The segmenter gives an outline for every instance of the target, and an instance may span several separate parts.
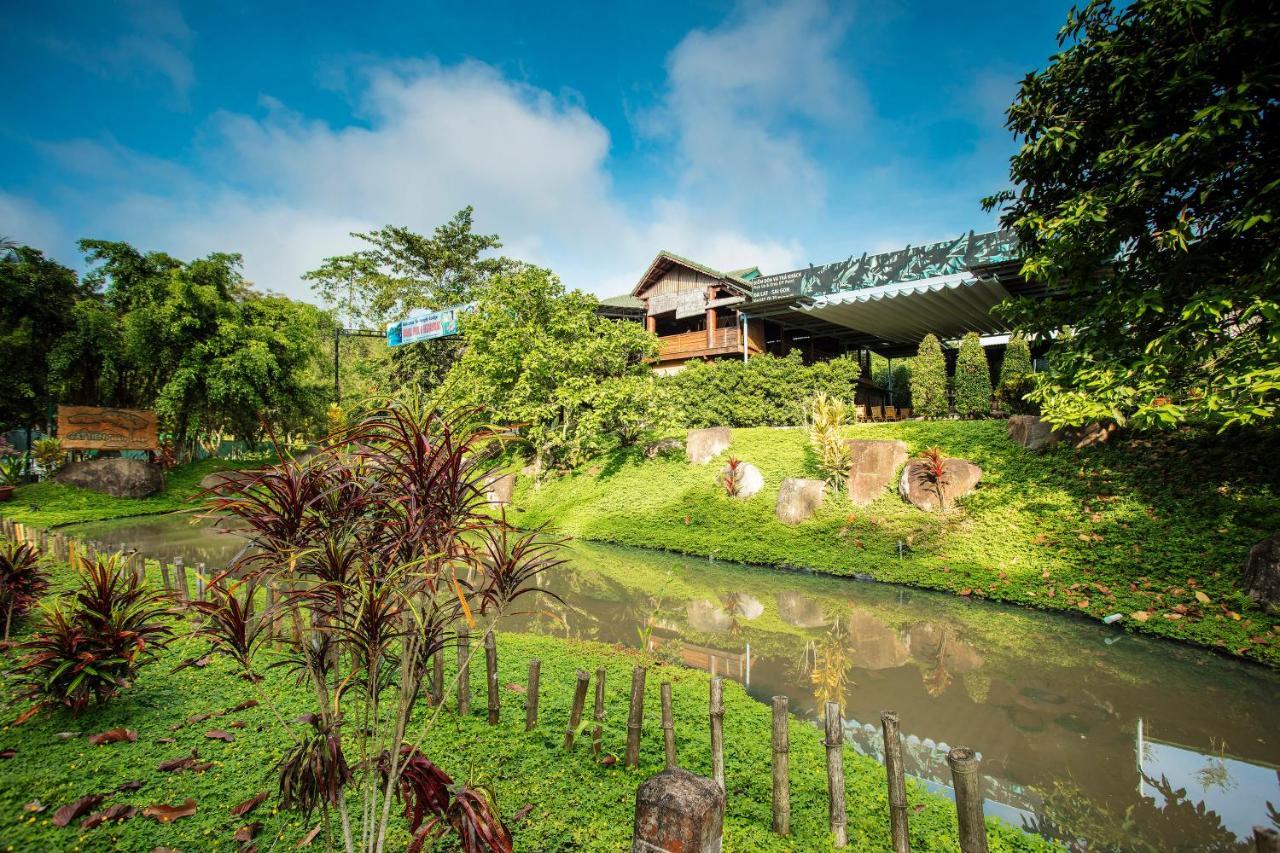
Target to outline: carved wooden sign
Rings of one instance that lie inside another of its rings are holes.
[[[131,450],[155,450],[159,449],[157,415],[154,411],[78,406],[58,406],[58,436],[64,449]]]

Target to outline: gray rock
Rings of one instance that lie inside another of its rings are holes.
[[[1061,430],[1063,440],[1069,442],[1076,450],[1108,442],[1118,431],[1118,425],[1113,422],[1102,423],[1098,422],[1090,422],[1079,427],[1066,427]]]
[[[689,429],[686,444],[686,455],[689,461],[694,464],[704,464],[729,448],[731,437],[731,430],[727,427],[715,427],[704,429]]]
[[[915,459],[904,467],[899,484],[900,495],[921,510],[934,511],[940,507],[936,486],[928,475],[925,460]],[[972,492],[981,478],[982,469],[974,463],[959,459],[945,459],[944,467],[943,495],[946,507],[952,506],[956,500]]]
[[[1009,418],[1007,426],[1008,436],[1013,442],[1033,451],[1039,451],[1055,445],[1059,442],[1061,435],[1060,431],[1054,429],[1049,423],[1034,415],[1014,415]]]
[[[1246,561],[1242,582],[1243,588],[1253,600],[1271,612],[1280,611],[1280,533],[1259,542],[1252,547]]]
[[[737,485],[737,492],[735,496],[740,499],[747,499],[760,492],[764,486],[764,477],[758,468],[750,463],[741,462],[734,475]],[[725,481],[731,472],[727,464],[721,471],[721,482]]]
[[[637,790],[632,853],[721,853],[725,799],[725,793],[715,781],[676,767],[663,771],[641,784]]]
[[[865,506],[871,503],[891,485],[899,467],[906,462],[908,455],[907,445],[901,440],[847,440],[846,444],[852,453],[852,464],[847,482],[848,491],[851,502],[856,506]]]
[[[776,516],[780,521],[791,525],[798,524],[812,517],[824,500],[826,485],[825,481],[799,478],[788,478],[783,480],[778,495],[775,511]]]
[[[489,478],[486,490],[486,497],[490,505],[499,506],[510,504],[516,482],[516,474],[512,473],[494,475]]]
[[[650,443],[646,445],[643,452],[646,458],[650,459],[682,452],[685,447],[684,442],[677,438],[665,438]]]
[[[55,480],[61,484],[75,486],[121,498],[141,498],[155,494],[163,489],[164,483],[163,470],[158,466],[141,459],[107,458],[67,463],[55,476]]]

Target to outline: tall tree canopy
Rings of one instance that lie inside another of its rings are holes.
[[[1098,0],[1071,14],[1059,37],[1062,49],[1043,71],[1027,75],[1008,114],[1008,126],[1023,143],[1010,165],[1015,188],[984,200],[987,207],[1004,206],[1002,223],[1016,231],[1025,256],[1024,275],[1049,287],[1051,299],[1009,305],[1010,318],[1025,333],[1057,337],[1049,350],[1049,365],[1032,396],[1054,422],[1073,423],[1104,417],[1141,426],[1170,425],[1192,420],[1228,425],[1273,420],[1280,402],[1280,124],[1280,15],[1274,2],[1137,0],[1129,5]]]

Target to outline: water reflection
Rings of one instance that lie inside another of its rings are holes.
[[[1182,646],[1130,636],[1085,620],[892,587],[577,543],[569,566],[541,582],[565,600],[541,599],[537,612],[513,621],[512,628],[623,644],[739,681],[758,699],[786,693],[795,712],[815,720],[826,700],[840,702],[847,741],[866,754],[882,757],[878,712],[891,707],[900,713],[906,770],[944,793],[951,778],[944,759],[949,746],[963,744],[981,752],[988,813],[1085,850],[1245,850],[1252,824],[1274,824],[1280,797],[1280,740],[1275,733],[1275,702],[1280,696],[1280,674]],[[92,537],[220,566],[238,549],[234,539],[192,527],[183,519],[154,519],[116,524]]]

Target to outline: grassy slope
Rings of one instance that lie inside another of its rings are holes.
[[[11,500],[0,504],[0,514],[21,523],[47,527],[80,522],[169,512],[190,507],[188,500],[200,492],[199,481],[210,473],[231,468],[260,466],[261,462],[234,462],[216,459],[207,459],[199,462],[178,466],[166,473],[164,491],[149,498],[137,499],[116,498],[81,488],[50,482],[33,483],[17,488]]]
[[[265,706],[185,726],[188,716],[226,709],[256,695],[220,658],[205,668],[170,674],[171,665],[204,647],[184,638],[144,671],[132,691],[76,720],[64,713],[42,716],[20,727],[0,729],[0,749],[17,749],[15,757],[0,762],[0,836],[11,850],[146,850],[161,845],[188,850],[234,850],[234,830],[251,821],[263,821],[259,848],[290,848],[313,824],[297,814],[277,812],[275,795],[247,817],[235,818],[227,810],[259,790],[275,792],[272,765],[287,742]],[[661,680],[673,682],[677,745],[683,766],[706,775],[711,770],[706,728],[707,674],[678,667],[654,666],[647,683],[642,767],[636,772],[596,764],[583,740],[571,755],[560,750],[576,669],[607,668],[606,751],[620,754],[624,747],[627,692],[636,654],[604,645],[506,633],[499,638],[500,684],[522,684],[531,657],[542,659],[541,724],[535,732],[524,733],[521,696],[504,688],[502,722],[495,728],[484,724],[484,668],[472,665],[473,714],[463,719],[446,712],[422,742],[427,752],[457,779],[471,776],[496,788],[500,811],[508,820],[526,804],[534,804],[532,814],[512,826],[520,850],[629,850],[636,785],[663,767],[658,692]],[[737,683],[726,683],[726,850],[827,850],[824,751],[818,729],[794,720],[791,729],[792,839],[784,842],[770,834],[769,709],[750,699]],[[881,766],[846,749],[850,850],[887,848],[887,806]],[[102,806],[119,802],[140,806],[197,799],[197,814],[165,826],[143,817],[86,831],[51,826],[53,811],[87,793],[108,794]],[[912,847],[919,850],[955,850],[955,815],[951,803],[910,784]],[[265,691],[288,718],[309,708],[307,693],[278,669],[266,671]],[[1047,843],[990,820],[992,850],[1049,850]],[[193,750],[216,765],[204,774],[156,772],[156,765]],[[91,747],[83,736],[120,726],[137,730],[138,742]],[[233,744],[203,737],[213,727],[234,733]],[[145,783],[136,793],[110,793],[130,779]],[[25,814],[22,806],[34,799],[48,807],[38,815]],[[55,736],[64,730],[84,733],[64,742]],[[402,824],[400,829],[389,849],[404,843]],[[232,720],[243,720],[245,729],[228,728]]]
[[[1159,442],[1128,442],[1081,452],[1063,448],[1038,456],[1010,443],[1001,422],[912,422],[852,426],[850,437],[903,439],[913,453],[932,445],[983,466],[981,487],[946,516],[919,512],[889,490],[868,508],[854,508],[842,497],[829,500],[816,518],[793,528],[779,523],[772,510],[783,477],[816,475],[802,429],[735,429],[730,453],[761,468],[767,487],[745,502],[728,498],[716,482],[723,460],[695,467],[678,457],[649,461],[634,453],[618,453],[590,469],[557,478],[535,488],[523,477],[514,498],[520,525],[549,524],[580,538],[651,547],[750,563],[807,568],[835,574],[865,573],[878,579],[976,595],[1047,609],[1068,609],[1098,618],[1122,612],[1124,627],[1169,636],[1280,665],[1280,620],[1256,608],[1235,586],[1249,546],[1280,528],[1280,489],[1271,481],[1275,438],[1243,444],[1183,435]],[[1139,610],[1152,614],[1143,624],[1128,615]],[[1165,618],[1180,605],[1188,611],[1179,619]]]

